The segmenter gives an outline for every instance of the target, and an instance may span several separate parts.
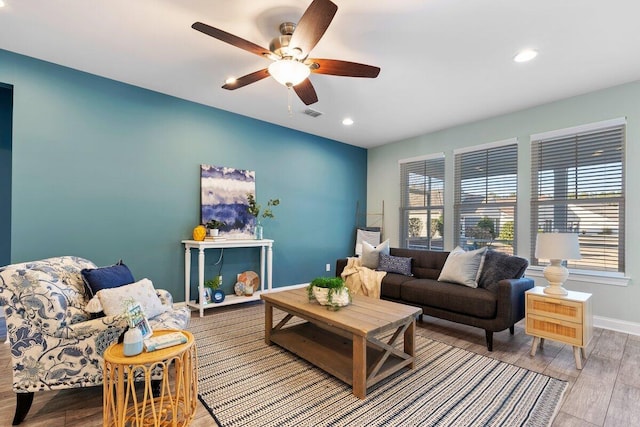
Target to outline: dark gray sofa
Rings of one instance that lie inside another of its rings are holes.
[[[411,257],[412,276],[393,273],[387,273],[382,282],[380,298],[421,307],[424,314],[485,329],[487,349],[492,352],[493,342],[493,333],[508,329],[513,334],[515,324],[525,316],[525,291],[534,287],[534,280],[522,277],[528,265],[528,260],[519,257],[506,255],[493,250],[488,250],[485,259],[477,288],[446,282],[441,282],[437,280],[448,256],[449,252],[432,251],[391,248],[390,255],[398,257]],[[336,260],[336,275],[340,276],[347,263],[347,258]]]

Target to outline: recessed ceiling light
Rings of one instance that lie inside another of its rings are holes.
[[[231,84],[236,82],[238,80],[234,77],[230,77],[225,80],[225,84]]]
[[[0,0],[0,8],[4,7],[6,5],[4,1],[2,0]]]
[[[520,51],[514,58],[515,63],[516,62],[526,62],[531,60],[535,58],[538,54],[539,53],[535,50],[531,49],[527,49]]]
[[[353,124],[354,123],[353,119],[346,117],[348,118],[343,119],[342,124],[346,126],[349,126]]]

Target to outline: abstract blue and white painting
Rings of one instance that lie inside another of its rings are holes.
[[[220,235],[228,238],[243,239],[253,239],[253,230],[255,219],[248,211],[247,193],[255,194],[255,171],[246,170],[201,164],[201,223],[206,224],[210,219],[215,219],[225,224],[220,230]]]

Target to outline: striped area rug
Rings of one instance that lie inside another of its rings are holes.
[[[417,368],[400,372],[368,389],[366,401],[353,396],[351,387],[276,345],[268,346],[264,343],[264,305],[254,304],[237,310],[215,313],[210,310],[204,318],[192,317],[190,329],[195,335],[198,349],[199,367],[198,376],[199,398],[220,426],[479,426],[550,426],[567,386],[566,382],[419,336],[416,337]],[[274,319],[283,317],[279,310],[274,310]]]

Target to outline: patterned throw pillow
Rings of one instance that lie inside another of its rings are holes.
[[[133,300],[141,305],[144,312],[148,318],[152,318],[166,311],[167,307],[162,304],[151,281],[146,278],[131,284],[109,289],[104,289],[98,292],[98,296],[104,312],[106,316],[122,314],[125,308],[123,304],[126,300]]]
[[[448,256],[439,276],[438,281],[442,281],[456,283],[474,288],[478,288],[478,280],[482,269],[487,248],[482,248],[477,250],[466,252],[460,247],[456,247]]]
[[[378,270],[387,272],[391,273],[395,273],[402,274],[408,276],[412,276],[411,268],[412,258],[408,257],[399,257],[383,254],[381,252],[380,256]]]

